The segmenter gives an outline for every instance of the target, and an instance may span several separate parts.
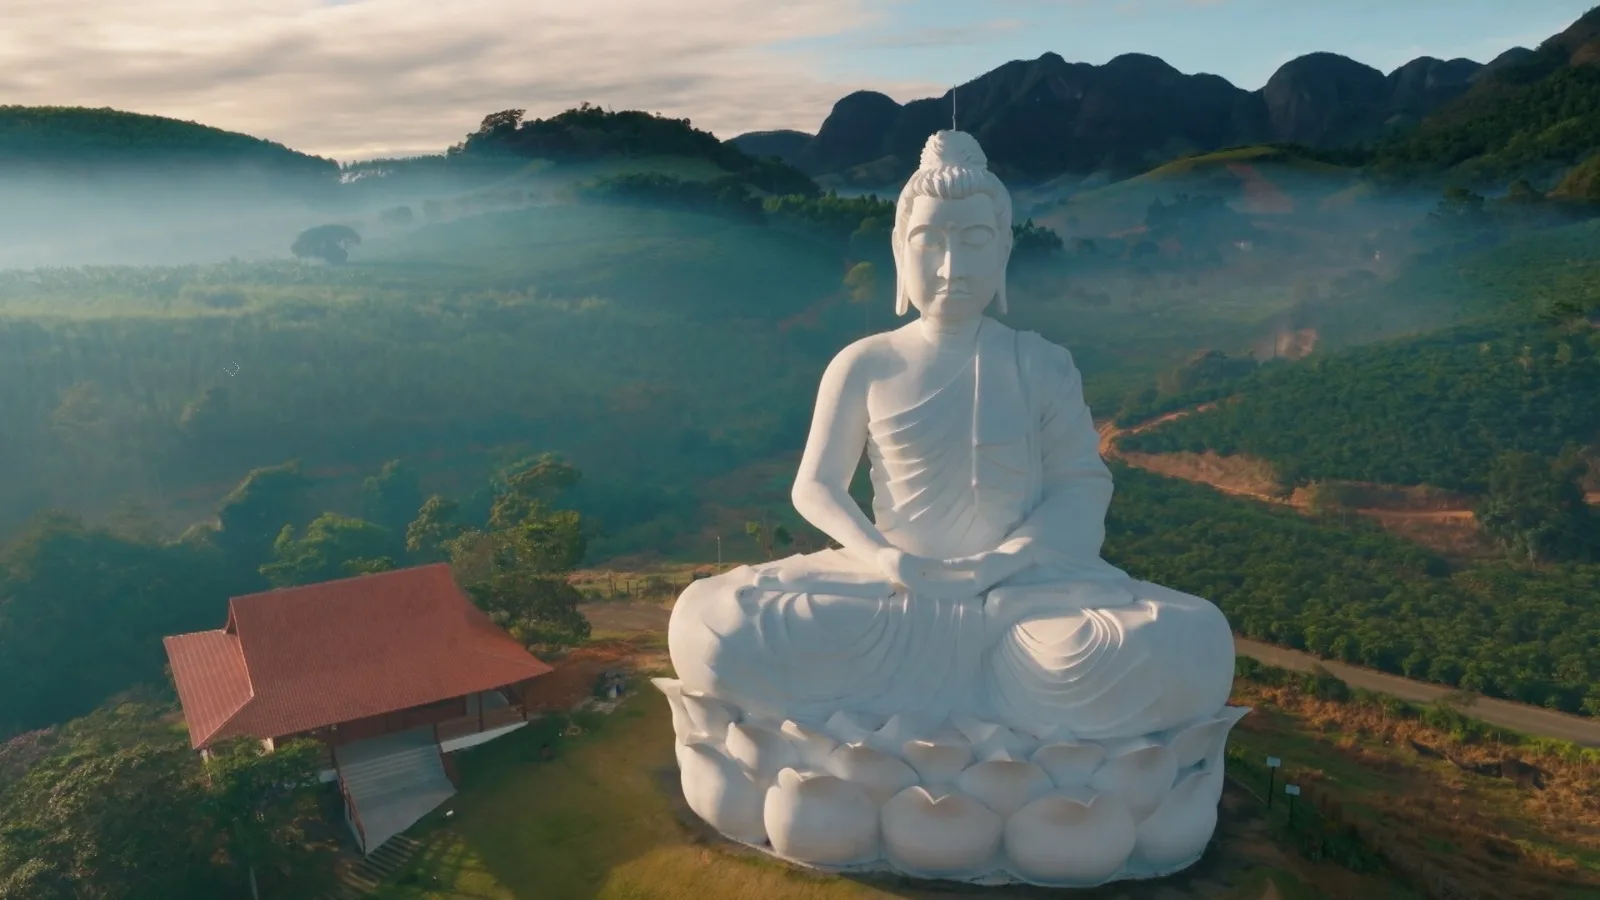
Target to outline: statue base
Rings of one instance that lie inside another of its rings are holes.
[[[1050,887],[1091,887],[1114,881],[1164,877],[1198,862],[1216,829],[1227,735],[1249,708],[1227,706],[1180,729],[1118,741],[1077,741],[1060,730],[1040,735],[1017,732],[1005,726],[961,717],[926,723],[898,715],[879,721],[842,712],[819,724],[763,720],[720,698],[685,690],[673,678],[653,680],[671,704],[683,795],[691,810],[728,839],[810,868],[843,873],[885,873],[982,885],[1029,884]]]

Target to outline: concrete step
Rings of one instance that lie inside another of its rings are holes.
[[[323,895],[319,900],[362,900],[376,891],[403,869],[424,845],[419,841],[399,834],[376,849],[370,855],[341,872],[341,883],[333,890]]]

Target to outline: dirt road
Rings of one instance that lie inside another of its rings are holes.
[[[1412,702],[1425,703],[1434,701],[1453,693],[1448,688],[1337,662],[1319,660],[1310,654],[1236,637],[1235,642],[1237,652],[1266,664],[1297,671],[1307,671],[1317,664],[1352,686],[1384,693]],[[1600,720],[1588,719],[1507,701],[1479,697],[1463,711],[1490,724],[1534,735],[1570,741],[1585,746],[1600,747]],[[670,613],[669,605],[616,601],[585,604],[582,609],[597,631],[626,633],[652,631],[665,633]]]
[[[1453,693],[1451,689],[1338,662],[1320,660],[1310,654],[1236,637],[1235,642],[1237,653],[1267,664],[1297,671],[1306,671],[1317,665],[1354,687],[1381,692],[1413,702],[1432,702]],[[1493,725],[1534,735],[1564,740],[1590,747],[1600,747],[1600,720],[1578,717],[1524,704],[1488,698],[1478,698],[1462,709],[1465,714]]]

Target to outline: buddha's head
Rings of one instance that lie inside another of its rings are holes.
[[[941,131],[928,138],[918,168],[900,193],[891,239],[896,267],[896,312],[904,316],[913,305],[923,316],[952,321],[966,320],[981,315],[993,300],[1001,313],[1006,310],[1005,273],[1013,243],[1011,198],[1006,188],[988,168],[985,155],[973,136],[961,131]]]

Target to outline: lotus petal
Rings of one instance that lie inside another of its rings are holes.
[[[918,780],[916,772],[904,761],[862,743],[848,743],[838,746],[827,759],[827,772],[862,787],[873,800],[875,805],[880,805]]]
[[[1002,821],[999,815],[976,799],[961,792],[937,787],[931,789],[918,785],[896,794],[882,809],[882,832],[886,857],[903,872],[926,877],[970,877],[986,873],[993,867],[1002,832]]]
[[[1036,737],[1041,743],[1070,743],[1077,742],[1076,734],[1066,725],[1041,725],[1028,728],[1026,732]]]
[[[1043,745],[1032,755],[1031,760],[1045,770],[1057,786],[1063,788],[1087,784],[1106,756],[1106,749],[1103,745],[1091,743],[1057,742]]]
[[[705,736],[698,733],[697,729],[688,713],[682,694],[682,683],[676,679],[654,678],[650,681],[666,698],[670,706],[675,737],[678,743],[687,743],[696,738]]]
[[[1195,723],[1179,731],[1170,742],[1180,771],[1211,757],[1219,745],[1224,743],[1228,734],[1237,722],[1248,712],[1248,708],[1238,707],[1226,707],[1220,716]]]
[[[874,861],[879,855],[879,809],[860,786],[831,775],[802,774],[790,767],[778,772],[777,783],[765,793],[764,823],[774,851],[779,855],[813,865],[844,866]]]
[[[1089,786],[1097,792],[1114,795],[1127,805],[1136,822],[1141,821],[1154,811],[1174,784],[1177,774],[1176,758],[1168,746],[1147,740],[1129,741],[1110,752],[1110,757],[1091,777]]]
[[[968,768],[960,774],[955,783],[956,787],[977,799],[1002,817],[1007,817],[1038,797],[1054,789],[1054,785],[1049,775],[1040,767],[1030,762],[1010,760],[993,760],[978,763]]]
[[[682,690],[680,694],[687,714],[698,733],[719,739],[726,735],[728,726],[741,718],[737,707],[702,692]]]
[[[900,749],[903,757],[914,767],[924,784],[933,785],[951,783],[973,760],[972,750],[965,740],[944,738],[936,738],[928,740],[907,740]]]
[[[1032,738],[999,724],[989,723],[967,717],[954,717],[951,722],[972,744],[974,755],[977,759],[1008,758],[1024,758],[1037,742]],[[1003,751],[1008,756],[1002,757],[997,756]]]
[[[884,724],[882,720],[863,714],[840,711],[833,714],[823,726],[823,730],[842,743],[866,743],[874,732]]]
[[[791,744],[778,732],[759,725],[735,723],[728,727],[725,743],[727,754],[749,771],[758,783],[767,784],[775,777],[778,771],[797,762],[797,755]]]
[[[926,733],[925,723],[918,722],[902,714],[894,714],[886,722],[867,737],[867,743],[886,752],[898,752],[904,743]]]
[[[677,747],[677,755],[683,792],[690,809],[720,832],[734,840],[761,845],[766,839],[763,817],[765,793],[741,767],[710,744],[694,743]]]
[[[1055,792],[1033,801],[1008,819],[1004,829],[1006,855],[1015,873],[1040,884],[1089,886],[1101,883],[1118,874],[1134,848],[1137,835],[1132,815],[1114,796],[1098,795],[1085,800],[1082,791]]]
[[[780,733],[793,747],[798,760],[812,770],[825,768],[827,758],[838,745],[837,741],[825,732],[788,720],[780,725]]]
[[[1202,854],[1215,831],[1224,780],[1221,769],[1200,769],[1189,773],[1168,793],[1156,810],[1138,824],[1136,854],[1142,868],[1154,874],[1164,874],[1186,866]]]

